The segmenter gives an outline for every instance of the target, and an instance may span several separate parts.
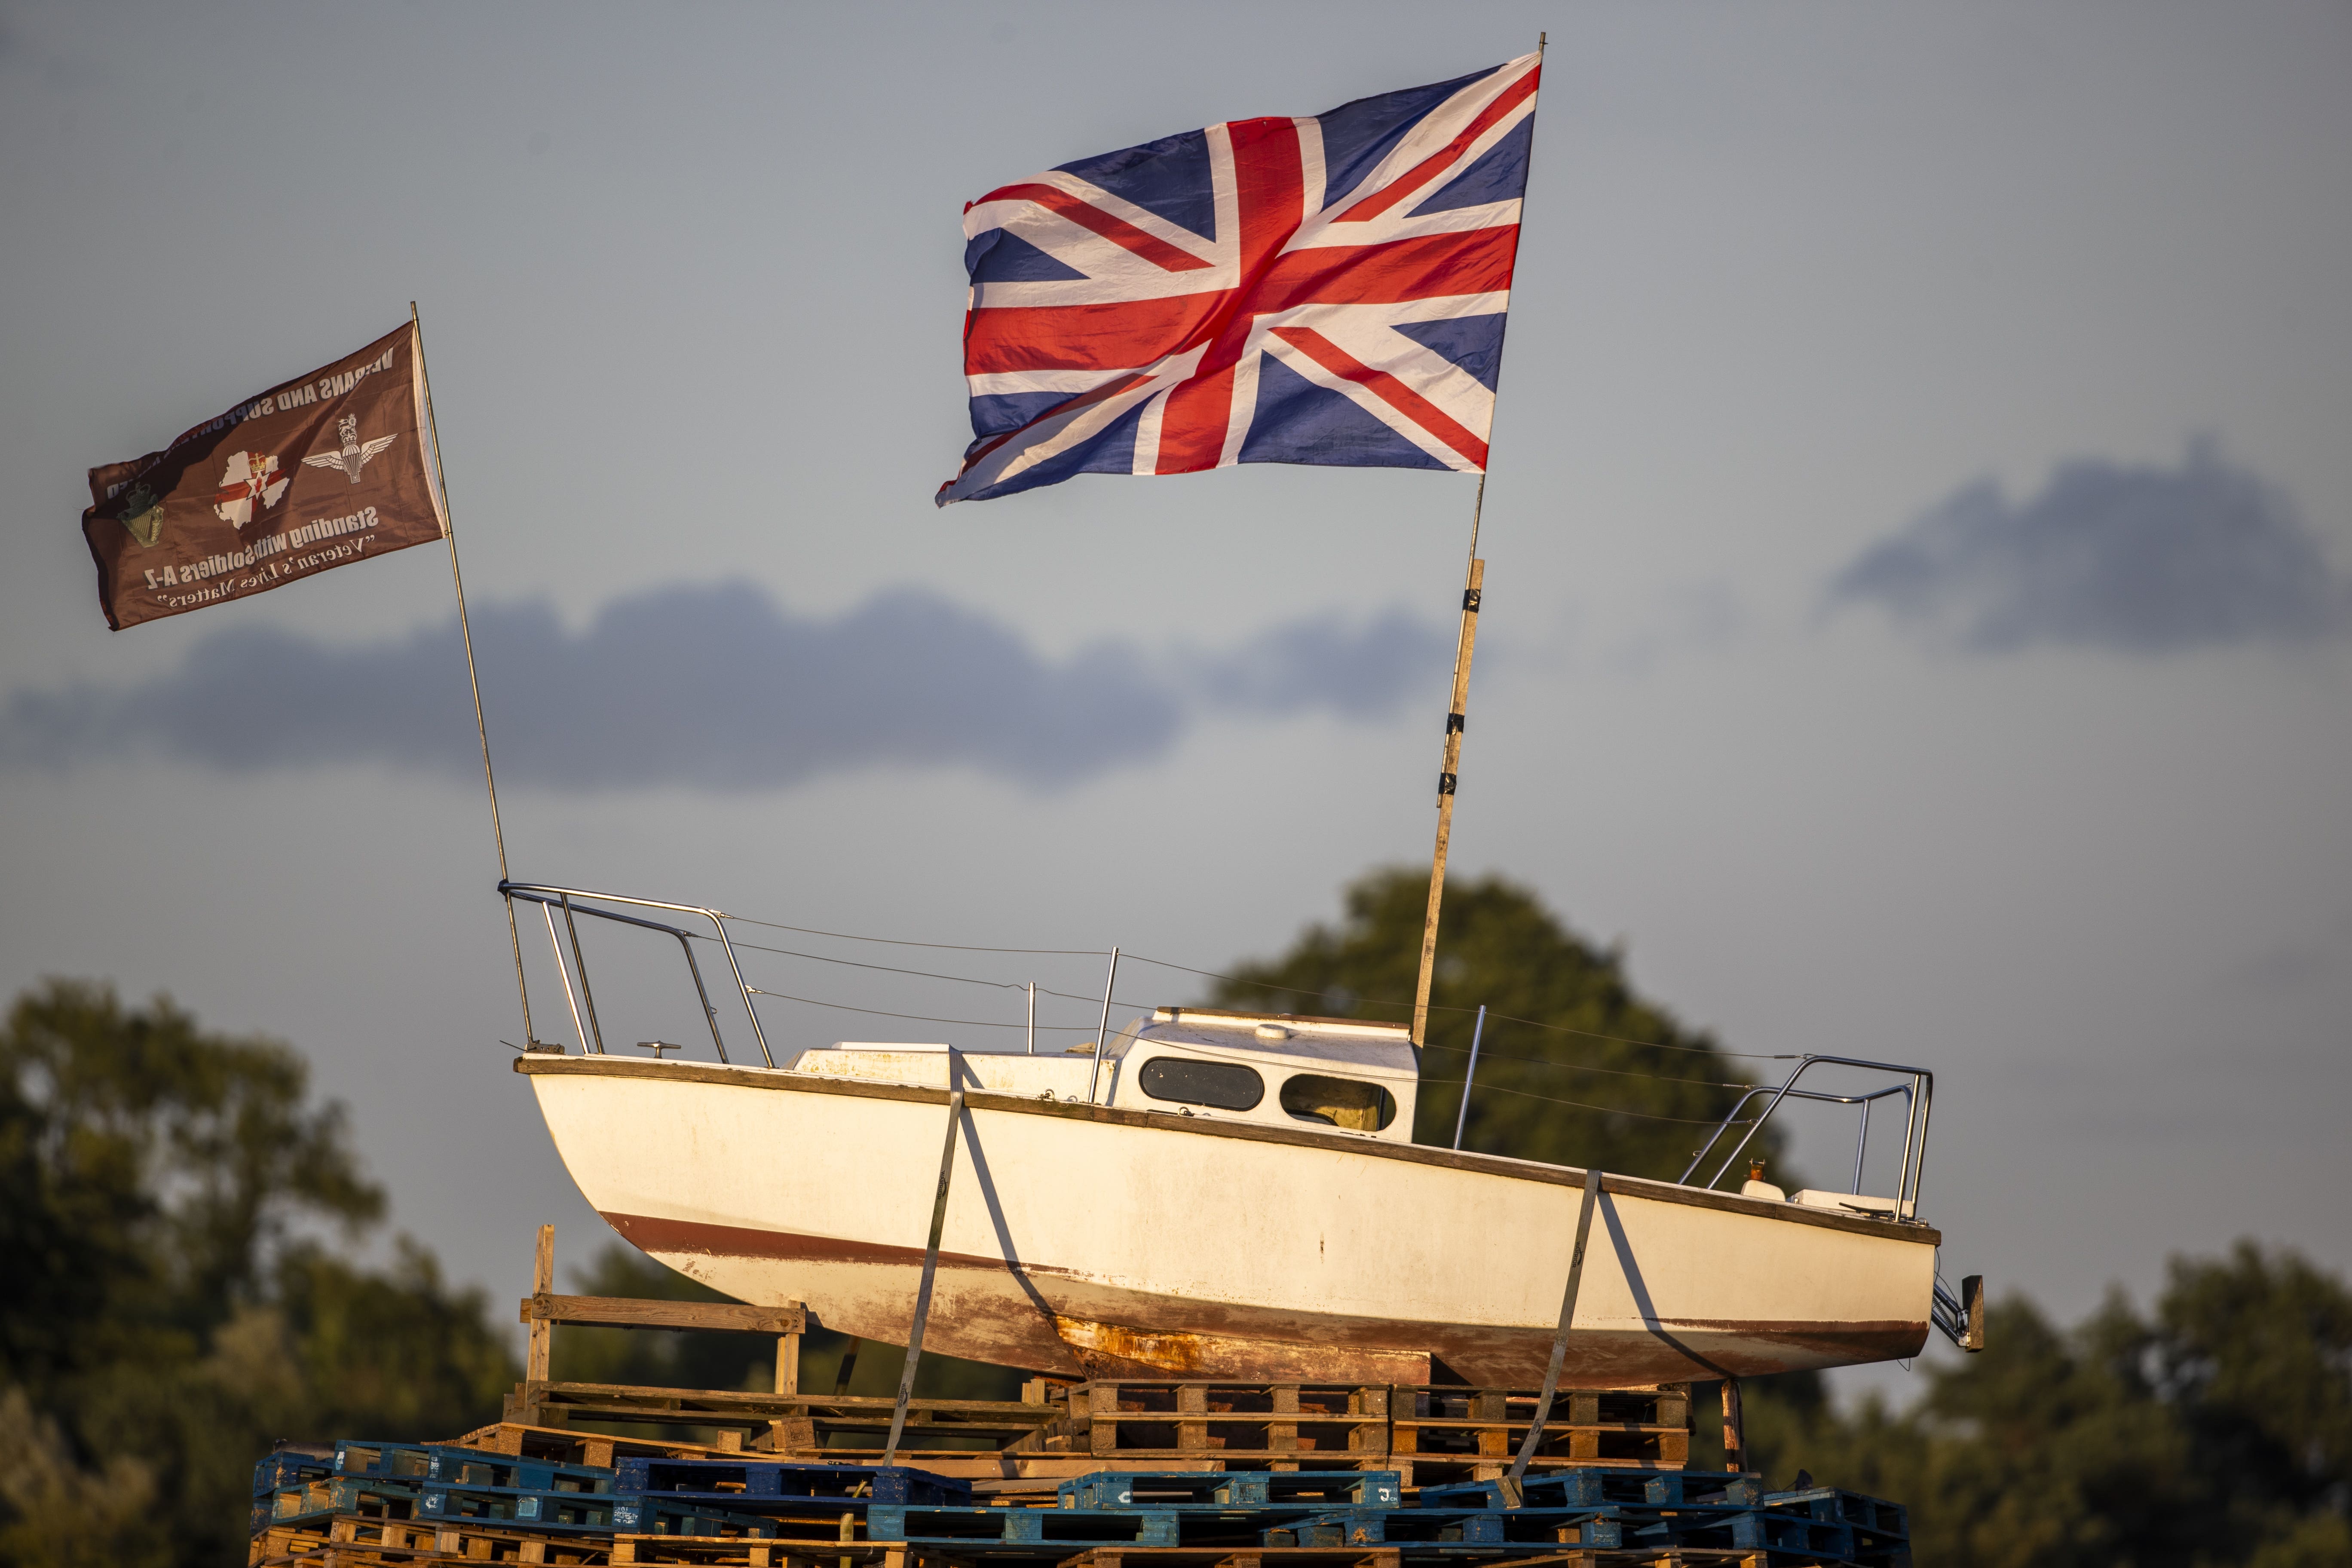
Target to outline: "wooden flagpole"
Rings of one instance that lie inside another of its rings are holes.
[[[1423,1044],[1433,980],[1436,942],[1455,797],[1458,768],[1466,720],[1466,700],[1483,584],[1484,562],[1475,555],[1486,478],[1482,472],[1475,501],[1470,558],[1467,566],[1437,798],[1438,816],[1411,1037],[1415,1047]]]
[[[435,472],[449,549],[451,565],[488,791],[501,889],[509,879],[491,760],[458,559],[435,417],[428,374],[425,374],[421,321],[415,302],[412,300],[412,323],[415,330],[420,374],[424,384],[428,431],[433,444]],[[538,1046],[530,1016],[527,985],[511,894],[504,896],[522,1016],[526,1047]]]
[[[1477,554],[1486,470],[1482,467],[1474,508],[1473,524],[1437,798],[1438,816],[1410,1039],[1416,1047],[1424,1044],[1462,744],[1466,722],[1466,700],[1483,589],[1484,563]],[[1538,33],[1538,69],[1548,46],[1548,33]],[[1530,138],[1529,177],[1532,172],[1532,142]]]

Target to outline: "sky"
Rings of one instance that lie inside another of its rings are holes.
[[[2243,1235],[2352,1270],[2336,1149],[2352,1084],[2352,13],[2340,5],[1873,5],[1493,3],[1450,16],[1402,5],[1092,6],[0,5],[0,988],[87,974],[300,1047],[410,1229],[495,1297],[526,1289],[531,1227],[553,1219],[562,1259],[603,1245],[500,1043],[521,1036],[446,553],[429,547],[120,635],[105,629],[79,525],[85,474],[382,335],[420,305],[515,877],[709,906],[790,927],[1054,954],[940,954],[770,931],[765,946],[951,971],[978,987],[748,952],[755,986],[955,1026],[763,1001],[772,1045],[917,1037],[1010,1047],[1031,979],[1056,1039],[1087,1027],[1107,947],[1208,971],[1279,950],[1368,867],[1424,861],[1474,479],[1455,473],[1255,466],[1174,479],[1101,478],[936,510],[969,434],[959,363],[963,203],[1034,171],[1231,117],[1308,113],[1549,46],[1484,510],[1485,605],[1455,820],[1454,868],[1519,879],[1592,941],[1621,944],[1638,987],[1736,1052],[1819,1051],[1921,1064],[1937,1076],[1924,1210],[1945,1233],[1944,1264],[2071,1316]],[[593,937],[607,1040],[678,1027],[677,957]],[[1195,1000],[1197,977],[1131,962],[1121,1004]],[[571,1037],[541,931],[532,953],[536,1032]],[[1807,1128],[1797,1161],[1837,1170],[1845,1131]]]

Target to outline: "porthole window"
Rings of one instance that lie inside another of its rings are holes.
[[[1385,1129],[1395,1117],[1398,1103],[1387,1090],[1373,1083],[1314,1075],[1297,1075],[1284,1082],[1279,1098],[1280,1106],[1293,1118],[1359,1131],[1376,1131]]]
[[[1152,1058],[1142,1067],[1136,1080],[1144,1094],[1155,1100],[1236,1110],[1249,1110],[1262,1102],[1264,1083],[1256,1070],[1245,1066],[1164,1056]]]

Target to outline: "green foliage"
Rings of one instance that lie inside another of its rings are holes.
[[[1819,1481],[1901,1500],[1910,1506],[1919,1561],[1949,1568],[2189,1568],[2346,1563],[2352,1473],[2352,1291],[2291,1252],[2268,1254],[2242,1241],[2227,1259],[2175,1259],[2152,1318],[2143,1318],[2118,1294],[2071,1332],[2058,1331],[2029,1302],[2014,1297],[1990,1310],[1986,1351],[1953,1365],[1931,1365],[1929,1391],[1917,1408],[1896,1416],[1874,1400],[1843,1417],[1824,1408],[1800,1413],[1749,1394],[1751,1445],[1768,1473],[1783,1483],[1801,1466]]]
[[[1489,1007],[1463,1147],[1669,1180],[1678,1177],[1709,1129],[1729,1110],[1748,1075],[1706,1035],[1683,1028],[1664,1009],[1638,996],[1624,977],[1622,953],[1599,950],[1567,930],[1531,892],[1496,877],[1450,881],[1445,891],[1414,1136],[1422,1143],[1451,1144],[1477,1006]],[[1240,965],[1213,993],[1215,1006],[1409,1022],[1417,979],[1429,877],[1418,868],[1371,871],[1347,889],[1339,924],[1310,926],[1280,958]],[[1781,1145],[1769,1124],[1749,1151],[1774,1161]]]
[[[162,997],[145,1010],[125,1010],[109,987],[56,980],[16,999],[0,1039],[0,1247],[33,1265],[0,1306],[0,1371],[37,1386],[96,1360],[110,1361],[173,1336],[202,1338],[257,1293],[273,1251],[299,1216],[358,1227],[382,1215],[382,1192],[362,1180],[345,1146],[341,1108],[306,1106],[306,1065],[278,1042],[202,1036],[190,1016]]]
[[[479,1291],[451,1291],[428,1252],[402,1237],[389,1270],[367,1270],[325,1249],[320,1235],[355,1238],[382,1217],[384,1198],[359,1172],[340,1106],[310,1103],[303,1059],[279,1042],[209,1035],[165,998],[128,1008],[104,985],[56,979],[16,998],[0,1037],[0,1236],[14,1273],[0,1304],[0,1563],[50,1568],[86,1563],[140,1568],[242,1562],[252,1465],[280,1436],[450,1436],[494,1417],[516,1368]]]

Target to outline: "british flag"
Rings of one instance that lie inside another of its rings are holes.
[[[937,503],[996,497],[1092,472],[1171,475],[1254,461],[1484,470],[1530,149],[1540,58],[1532,54],[1465,78],[1360,100],[1318,117],[1234,121],[1074,163],[992,192],[967,207],[965,365],[975,439]]]

